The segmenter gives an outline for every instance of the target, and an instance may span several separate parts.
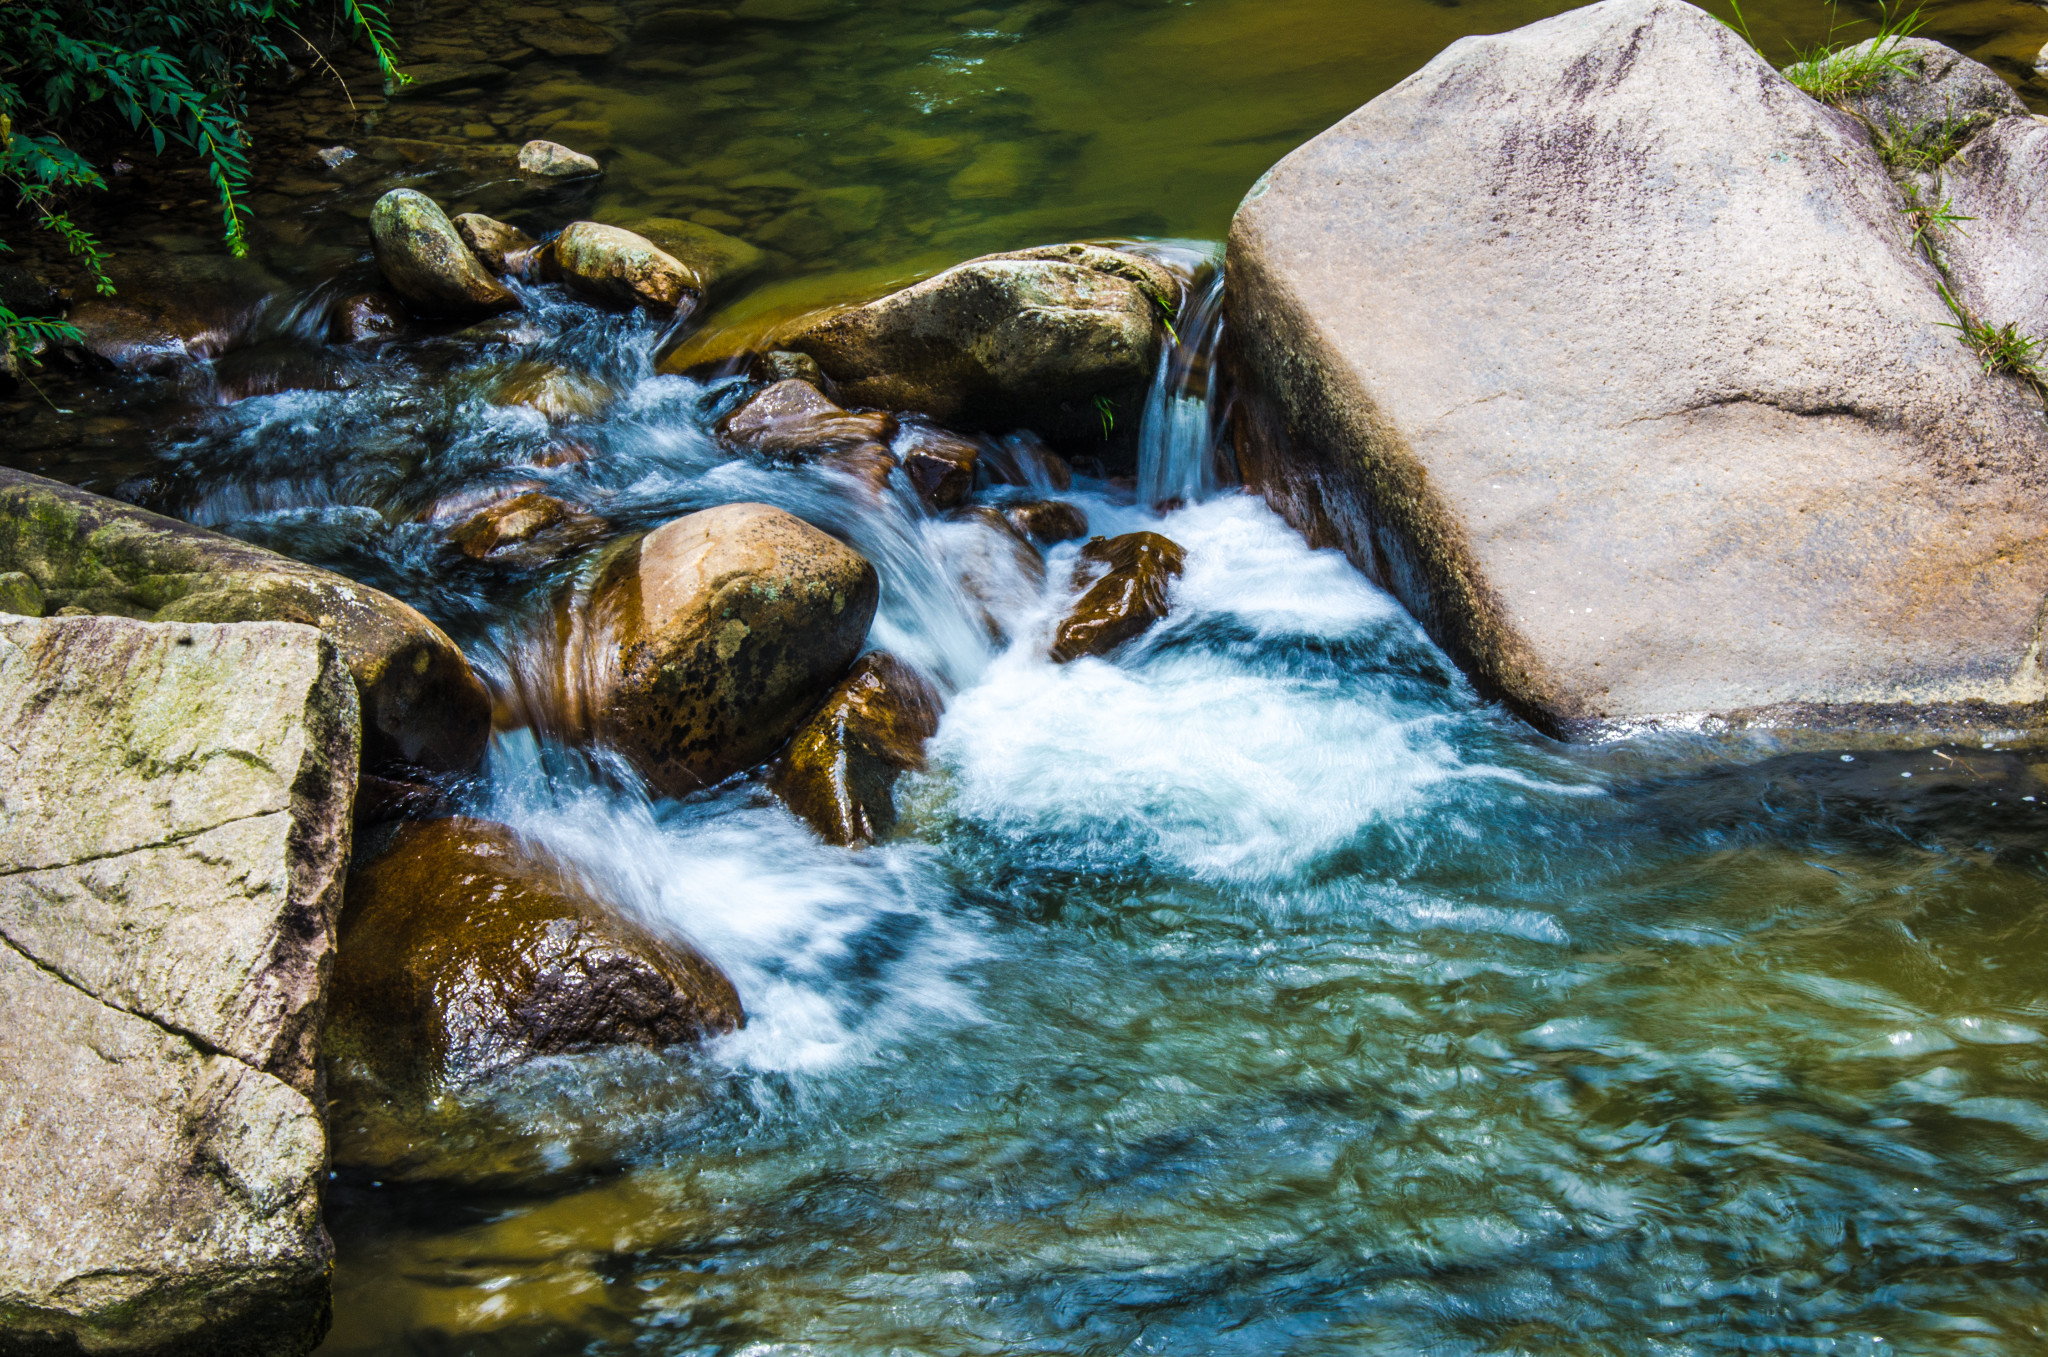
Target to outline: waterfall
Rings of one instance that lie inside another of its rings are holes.
[[[1140,426],[1137,489],[1140,503],[1154,507],[1199,502],[1226,484],[1217,454],[1217,386],[1215,352],[1222,333],[1223,270],[1219,251],[1212,246],[1199,250],[1176,251],[1177,258],[1162,258],[1161,262],[1180,265],[1187,279],[1171,336],[1162,350]]]

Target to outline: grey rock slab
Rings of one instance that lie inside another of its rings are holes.
[[[2048,124],[2030,115],[2002,118],[1975,136],[1941,170],[1940,182],[1922,196],[1951,204],[1951,211],[1973,219],[1942,235],[1939,244],[1957,296],[1979,320],[1994,326],[2016,325],[2021,332],[2038,340],[2048,336],[2048,253],[2040,243],[2048,237]]]
[[[1860,122],[1802,94],[1709,14],[1677,0],[1606,0],[1504,35],[1469,38],[1277,164],[1251,191],[1232,224],[1226,306],[1238,366],[1249,382],[1238,453],[1248,480],[1316,542],[1337,545],[1396,594],[1481,687],[1550,733],[1591,736],[1658,723],[1850,730],[2011,729],[2036,722],[2047,689],[2037,652],[2048,556],[2041,509],[2048,486],[2048,431],[2036,393],[2011,375],[1984,372],[1956,340],[1933,267],[1910,247],[1898,195]]]

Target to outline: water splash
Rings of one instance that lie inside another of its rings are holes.
[[[1171,336],[1162,349],[1140,426],[1137,492],[1140,503],[1157,507],[1201,502],[1228,483],[1219,457],[1218,430],[1221,426],[1215,356],[1223,331],[1222,307],[1224,275],[1219,247],[1175,248],[1157,245],[1146,252],[1175,268],[1187,281]]]

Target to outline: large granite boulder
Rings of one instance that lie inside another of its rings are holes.
[[[769,759],[859,653],[879,600],[879,577],[866,559],[833,537],[772,506],[741,502],[680,517],[616,551],[599,575],[568,686],[583,685],[587,733],[626,755],[659,793],[679,796]]]
[[[1248,194],[1231,228],[1226,312],[1249,396],[1237,446],[1246,478],[1317,544],[1336,544],[1399,597],[1480,686],[1547,731],[1576,737],[1661,722],[1833,728],[2009,729],[2035,722],[2048,686],[2034,652],[2048,569],[2048,431],[2038,393],[2020,377],[1983,369],[1954,333],[1935,267],[1913,247],[1901,200],[1863,122],[1801,94],[1720,21],[1680,0],[1607,0],[1507,34],[1470,38],[1283,160]]]
[[[337,1091],[422,1102],[531,1058],[622,1044],[666,1047],[733,1030],[744,1023],[740,1002],[727,977],[680,938],[660,938],[609,909],[503,824],[455,817],[401,826],[376,858],[350,874],[327,1045]]]
[[[425,195],[413,189],[393,189],[377,199],[369,220],[377,263],[390,286],[416,310],[429,315],[460,317],[485,315],[518,307],[518,299],[483,267],[441,207]]]
[[[1060,441],[1100,441],[1120,424],[1134,431],[1178,285],[1170,273],[1147,259],[1100,247],[1073,243],[973,259],[902,291],[802,323],[780,338],[781,347],[812,356],[848,403],[884,409],[919,411],[953,427],[1001,432],[1026,426]]]
[[[924,745],[936,731],[943,704],[938,691],[916,670],[885,651],[865,654],[791,738],[772,779],[774,789],[793,813],[805,820],[827,842],[844,846],[865,843],[887,834],[897,821],[892,789],[901,773],[925,768]]]
[[[362,709],[364,758],[372,764],[405,763],[443,771],[473,767],[489,735],[490,698],[453,641],[416,610],[376,590],[264,549],[33,475],[0,468],[0,572],[23,571],[41,593],[46,613],[71,605],[95,612],[159,621],[293,621],[317,626],[335,641],[358,687]]]
[[[327,1158],[316,1063],[349,839],[359,728],[355,689],[333,643],[311,628],[288,623],[152,624],[111,617],[0,620],[0,1350],[29,1352],[298,1354],[312,1349],[326,1326],[331,1248],[318,1214]]]

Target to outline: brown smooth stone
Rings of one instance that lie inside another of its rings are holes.
[[[1103,655],[1143,633],[1168,613],[1167,582],[1182,573],[1185,553],[1179,545],[1159,534],[1139,531],[1111,539],[1093,538],[1081,549],[1083,561],[1107,564],[1108,570],[1086,591],[1057,629],[1051,653],[1055,662],[1066,663],[1085,655]]]
[[[538,565],[599,541],[607,527],[605,520],[583,512],[553,497],[534,490],[490,504],[450,532],[450,539],[468,559]]]
[[[917,671],[885,651],[866,654],[793,736],[771,783],[791,811],[806,821],[827,842],[843,846],[870,842],[887,833],[897,821],[892,789],[901,772],[921,770],[925,765],[923,746],[936,730],[943,703],[936,689]]]
[[[939,432],[921,432],[916,441],[904,454],[902,463],[906,478],[922,504],[932,511],[958,506],[972,490],[980,449],[976,444]]]
[[[792,379],[777,382],[756,394],[725,420],[722,432],[731,444],[763,455],[791,457],[814,452],[843,450],[870,443],[887,444],[896,432],[896,418],[883,412],[855,414],[839,407],[806,381]]]
[[[1085,513],[1069,502],[1048,500],[1012,503],[1003,509],[1004,516],[1015,529],[1040,545],[1079,539],[1087,535],[1088,523]]]

